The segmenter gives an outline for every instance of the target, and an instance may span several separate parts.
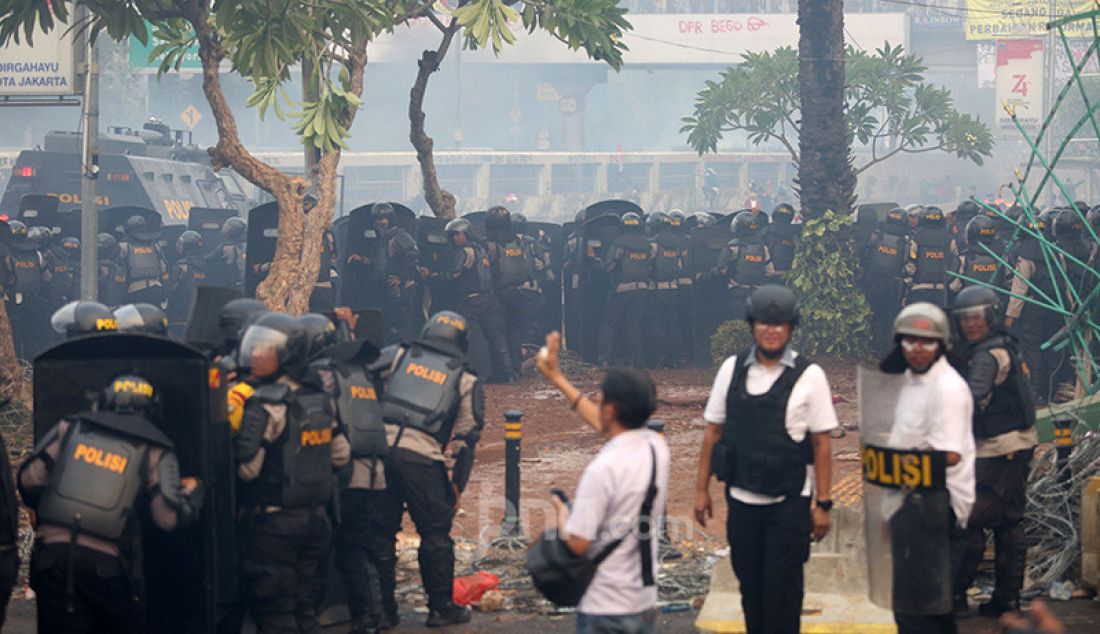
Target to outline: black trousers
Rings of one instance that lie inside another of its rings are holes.
[[[904,304],[909,305],[920,302],[928,302],[942,308],[946,306],[946,288],[942,289],[920,289],[908,291]]]
[[[328,555],[331,538],[331,526],[324,507],[319,506],[314,508],[286,509],[270,513],[260,513],[255,517],[251,540],[245,556],[244,565],[249,594],[251,612],[259,634],[321,633],[321,629],[316,617],[315,599],[319,584],[326,582],[320,574],[322,562]]]
[[[385,508],[393,508],[394,502],[386,498],[392,494],[384,490],[345,489],[341,494],[341,523],[335,533],[335,545],[338,568],[344,582],[346,599],[353,623],[376,623],[383,612],[391,617],[397,613],[395,598],[396,536],[391,530],[392,524],[386,524]]]
[[[804,589],[804,565],[809,556],[812,525],[809,498],[791,497],[780,503],[769,505],[749,505],[730,498],[727,493],[728,512],[727,533],[730,546],[732,567],[739,581],[747,634],[798,634]]]
[[[470,322],[478,324],[487,340],[492,361],[493,369],[491,380],[497,382],[509,380],[513,374],[510,357],[504,332],[504,323],[501,309],[493,293],[484,293],[471,297],[460,298],[457,312]]]
[[[452,604],[454,569],[454,546],[450,535],[456,503],[452,486],[443,463],[401,448],[394,448],[386,467],[387,494],[380,499],[382,529],[394,544],[401,525],[403,506],[407,508],[421,540],[418,555],[421,578],[430,608],[439,611],[447,610]],[[384,596],[382,601],[393,604],[392,594],[388,597]]]
[[[501,309],[503,331],[510,365],[513,373],[518,373],[522,365],[521,345],[523,338],[523,329],[524,311],[522,291],[518,288],[508,288],[494,291]]]
[[[1043,309],[1026,306],[1016,325],[1019,336],[1021,353],[1030,370],[1030,382],[1033,394],[1039,404],[1047,403],[1057,389],[1059,370],[1068,362],[1063,351],[1058,351],[1051,348],[1042,351],[1041,346],[1062,328],[1061,320],[1053,315],[1044,314]]]
[[[652,292],[650,305],[651,321],[650,345],[655,355],[655,359],[662,367],[676,367],[680,357],[681,332],[679,332],[681,317],[678,311],[679,307],[677,289],[657,289]]]
[[[695,358],[695,327],[696,317],[694,313],[693,298],[693,285],[681,285],[676,292],[677,296],[676,313],[678,317],[677,324],[677,342],[681,359],[689,362]]]
[[[42,634],[98,634],[102,632],[135,632],[139,630],[140,616],[139,605],[134,596],[131,584],[119,558],[96,551],[77,546],[72,563],[73,592],[70,598],[67,587],[70,570],[70,546],[66,543],[59,544],[37,545],[32,556],[30,584],[37,596],[37,633]]]
[[[647,317],[650,295],[649,290],[634,290],[613,293],[609,300],[604,320],[601,325],[600,348],[600,359],[608,363],[623,363],[634,366],[641,366],[643,362],[643,352],[646,348],[643,333],[643,325]]]
[[[521,317],[520,343],[543,345],[547,331],[548,318],[543,312],[547,305],[543,292],[528,288],[522,288],[518,291],[522,318]]]
[[[1027,481],[1033,450],[1014,453],[1012,457],[978,458],[976,462],[976,497],[966,529],[959,538],[962,542],[955,550],[963,552],[954,586],[957,597],[964,595],[972,584],[986,548],[986,530],[991,530],[994,538],[995,556],[995,585],[991,601],[996,604],[1017,602],[1024,583],[1026,551],[1022,521],[1025,513]]]
[[[12,548],[0,554],[0,629],[1,631],[6,619],[6,613],[13,588],[17,582],[20,565],[20,559],[17,547]]]
[[[417,319],[415,307],[418,297],[416,285],[405,288],[399,288],[387,287],[383,297],[383,308],[386,331],[386,344],[392,344],[412,340],[418,333],[419,322],[423,319]]]

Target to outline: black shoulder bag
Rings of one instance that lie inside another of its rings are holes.
[[[525,568],[532,577],[534,585],[546,599],[560,606],[572,607],[579,604],[596,573],[598,567],[625,539],[625,535],[609,544],[593,559],[573,554],[559,535],[557,529],[549,529],[528,550]],[[652,463],[650,480],[642,506],[638,526],[643,585],[649,587],[654,585],[651,542],[653,530],[652,508],[657,494],[656,477],[656,452],[650,444]]]

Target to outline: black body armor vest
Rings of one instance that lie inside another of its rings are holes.
[[[419,342],[413,342],[388,380],[382,399],[382,413],[385,423],[409,427],[428,434],[444,445],[448,442],[461,400],[460,387],[464,366],[460,360],[446,353],[424,345]]]

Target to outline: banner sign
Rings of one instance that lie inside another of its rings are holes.
[[[1044,36],[1048,33],[1047,23],[1069,15],[1085,12],[1096,8],[1094,0],[1027,0],[967,0],[966,37],[972,40],[986,40],[1012,38],[1024,38]],[[1091,21],[1081,21],[1065,25],[1064,29],[1067,37],[1093,37]],[[1050,10],[1053,3],[1053,17]]]
[[[997,42],[996,77],[996,109],[998,126],[1004,130],[1016,130],[1010,115],[1001,105],[1006,104],[1015,111],[1017,120],[1026,128],[1035,129],[1040,127],[1044,114],[1043,74],[1044,70],[1043,40],[1006,40]]]
[[[155,48],[162,44],[163,40],[154,37],[152,24],[145,24],[149,30],[148,44],[143,45],[136,37],[130,35],[129,48],[129,63],[131,68],[152,71],[158,70],[165,56],[161,54],[150,62],[150,55]],[[200,72],[202,67],[199,55],[199,47],[197,42],[188,47],[180,67],[180,72]]]
[[[18,44],[13,41],[0,49],[0,96],[13,97],[69,96],[81,93],[77,80],[74,50],[75,35],[65,24],[59,24],[47,34],[38,29],[33,34],[33,47],[23,37]]]

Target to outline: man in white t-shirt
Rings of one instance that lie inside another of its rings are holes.
[[[893,552],[893,608],[899,634],[955,634],[957,630],[953,609],[951,545],[955,527],[965,527],[975,498],[975,443],[970,429],[973,403],[968,384],[949,363],[946,356],[951,336],[950,326],[943,310],[930,303],[918,302],[905,307],[896,317],[893,327],[895,347],[879,366],[885,373],[904,373],[905,379],[897,395],[890,435],[886,444],[890,449],[944,452],[946,460],[946,489],[902,489],[893,491],[889,514]]]
[[[798,634],[803,594],[803,566],[809,556],[810,539],[821,540],[829,530],[831,467],[830,433],[838,424],[825,371],[788,348],[792,331],[798,322],[798,303],[793,293],[785,287],[770,285],[757,288],[748,299],[747,316],[756,346],[725,361],[718,372],[703,416],[707,423],[698,472],[694,507],[696,519],[704,525],[713,512],[709,489],[712,473],[727,484],[728,528],[732,567],[739,580],[746,628],[749,634]],[[811,510],[811,495],[817,500]]]
[[[556,359],[561,336],[555,332],[547,337],[547,345],[536,359],[539,370],[562,392],[575,412],[609,439],[583,473],[571,509],[557,495],[551,499],[557,511],[558,533],[572,553],[594,559],[620,540],[600,564],[577,609],[577,633],[651,634],[656,629],[658,526],[665,512],[669,477],[669,450],[662,437],[644,427],[656,407],[656,387],[646,373],[631,369],[610,369],[601,385],[601,397],[594,401],[586,398],[561,373]],[[657,489],[647,518],[640,517],[651,481]]]

